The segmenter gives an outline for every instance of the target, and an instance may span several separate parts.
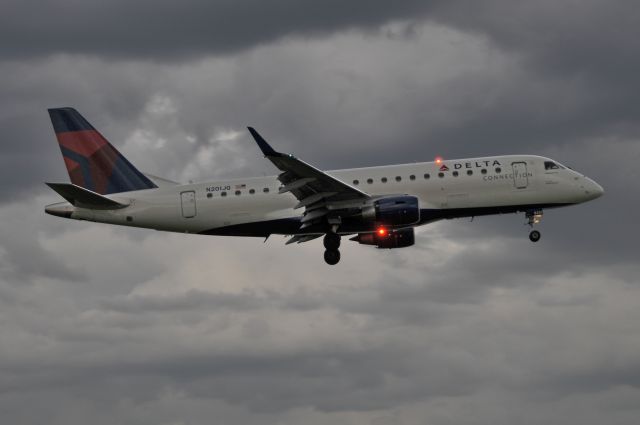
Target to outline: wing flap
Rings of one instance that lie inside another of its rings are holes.
[[[303,197],[300,201],[293,209],[297,209],[302,207],[306,207],[316,203],[322,200],[330,197],[336,194],[336,192],[317,192],[319,193],[314,193],[308,196]]]
[[[308,235],[296,235],[294,236],[286,242],[286,246],[287,245],[295,243],[302,243],[307,242],[313,240],[322,236],[322,234],[312,234]]]
[[[325,216],[329,212],[327,209],[323,208],[319,208],[311,211],[307,211],[301,221],[303,224]]]
[[[311,177],[309,178],[301,178],[293,181],[283,186],[278,190],[280,194],[293,191],[294,190],[299,189],[308,184],[316,180],[316,179]]]

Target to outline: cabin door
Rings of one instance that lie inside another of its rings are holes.
[[[181,193],[181,198],[182,214],[184,218],[191,218],[196,216],[196,208],[195,191],[187,191]]]
[[[524,189],[528,187],[528,182],[527,167],[525,162],[513,162],[512,165],[514,185],[517,189]]]

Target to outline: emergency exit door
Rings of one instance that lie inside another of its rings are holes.
[[[525,162],[513,162],[512,165],[514,185],[517,189],[523,189],[527,188],[528,184],[528,180],[527,167]]]
[[[181,198],[182,214],[184,218],[191,218],[196,216],[196,206],[195,191],[187,191],[181,193]]]

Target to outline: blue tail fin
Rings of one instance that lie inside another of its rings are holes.
[[[154,188],[158,187],[139,171],[121,154],[83,117],[74,108],[57,108],[48,110],[71,181],[74,184],[102,195]]]

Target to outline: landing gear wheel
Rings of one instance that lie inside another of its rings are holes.
[[[337,250],[340,246],[341,239],[340,235],[339,235],[335,233],[327,233],[324,238],[324,247],[328,250]]]
[[[541,234],[540,232],[536,230],[532,230],[529,235],[529,237],[530,241],[535,242],[536,242],[541,238]]]
[[[336,265],[340,260],[341,255],[340,254],[339,250],[329,250],[329,249],[325,251],[324,256],[325,262],[330,265]]]

